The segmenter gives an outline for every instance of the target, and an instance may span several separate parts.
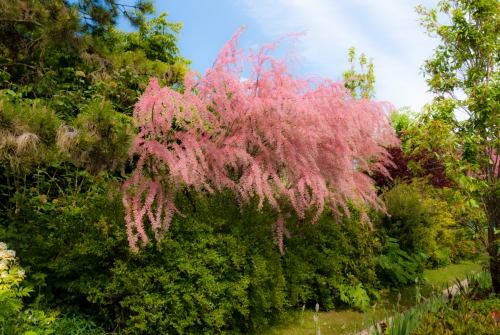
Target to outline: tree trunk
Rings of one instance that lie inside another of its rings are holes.
[[[500,234],[495,234],[496,226],[499,218],[498,218],[500,211],[498,211],[499,199],[495,196],[489,198],[486,208],[489,223],[488,232],[488,241],[487,250],[490,257],[489,264],[489,269],[492,281],[493,289],[496,294],[500,294],[500,262],[499,247],[496,240],[500,237]]]
[[[493,288],[495,293],[498,294],[500,293],[500,259],[498,251],[498,246],[495,244],[489,244],[488,247],[488,253],[490,257],[489,264],[489,269],[492,280]]]

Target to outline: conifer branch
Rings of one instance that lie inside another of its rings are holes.
[[[16,19],[0,18],[0,21],[9,21],[21,23],[31,23],[36,25],[42,28],[44,28],[44,26],[40,23],[36,21],[28,20]]]

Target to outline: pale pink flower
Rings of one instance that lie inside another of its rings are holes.
[[[393,109],[392,105],[366,99],[356,100],[344,89],[343,83],[317,77],[302,78],[295,75],[291,66],[294,56],[276,60],[268,54],[277,47],[277,43],[264,46],[257,52],[244,53],[236,48],[240,29],[221,51],[212,68],[201,78],[190,72],[185,78],[184,93],[160,87],[156,79],[152,79],[141,99],[135,106],[133,117],[135,126],[139,131],[132,144],[130,155],[138,157],[137,168],[124,185],[124,202],[130,246],[136,251],[140,239],[144,245],[149,241],[143,226],[147,217],[158,240],[162,237],[177,210],[172,197],[182,187],[191,187],[200,194],[229,188],[242,204],[257,196],[261,208],[265,199],[278,213],[282,213],[285,203],[289,202],[300,217],[313,212],[313,223],[327,206],[338,215],[349,214],[348,203],[360,206],[367,204],[383,209],[382,202],[378,199],[369,175],[377,171],[388,173],[383,166],[389,162],[386,147],[399,144],[393,130],[388,122],[387,113]],[[282,251],[283,235],[287,235],[284,218],[280,217],[273,227],[276,242]],[[245,64],[251,74],[248,80],[240,81]]]

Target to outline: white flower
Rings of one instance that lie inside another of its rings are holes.
[[[2,242],[0,242],[0,250],[6,250],[7,248],[7,247],[6,243]]]
[[[4,264],[2,263],[1,263],[0,264],[0,271],[2,271],[8,267]]]
[[[5,259],[1,259],[3,260],[0,260],[0,264],[7,265],[9,264],[9,261]]]
[[[25,271],[22,269],[18,270],[17,272],[19,276],[24,276],[25,275]]]
[[[1,278],[7,278],[8,275],[7,272],[3,272],[2,271]]]
[[[16,253],[14,250],[7,250],[6,252],[8,256],[13,257],[11,258],[15,257]]]

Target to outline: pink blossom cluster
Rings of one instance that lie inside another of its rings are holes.
[[[173,200],[175,193],[183,187],[196,190],[198,194],[229,188],[242,204],[257,196],[261,208],[265,200],[281,214],[285,204],[291,205],[300,217],[313,212],[313,223],[327,206],[337,213],[349,215],[348,203],[383,206],[376,195],[370,174],[379,171],[386,172],[383,166],[389,162],[386,147],[397,144],[394,132],[388,121],[387,114],[392,108],[390,104],[377,102],[366,99],[354,100],[341,83],[315,77],[301,78],[293,73],[290,65],[294,55],[277,60],[269,55],[279,43],[264,46],[258,52],[237,50],[239,30],[221,51],[212,68],[201,78],[193,73],[187,75],[182,93],[167,87],[161,88],[156,79],[152,79],[147,89],[135,108],[133,117],[138,133],[131,148],[131,156],[138,157],[137,168],[124,185],[124,202],[130,246],[137,251],[139,238],[144,245],[149,241],[144,226],[147,219],[152,226],[156,239],[160,239],[168,228],[174,213],[178,211]],[[282,234],[287,232],[282,217],[273,225],[279,234],[276,240],[282,249]],[[250,78],[242,81],[241,76],[246,68]]]

